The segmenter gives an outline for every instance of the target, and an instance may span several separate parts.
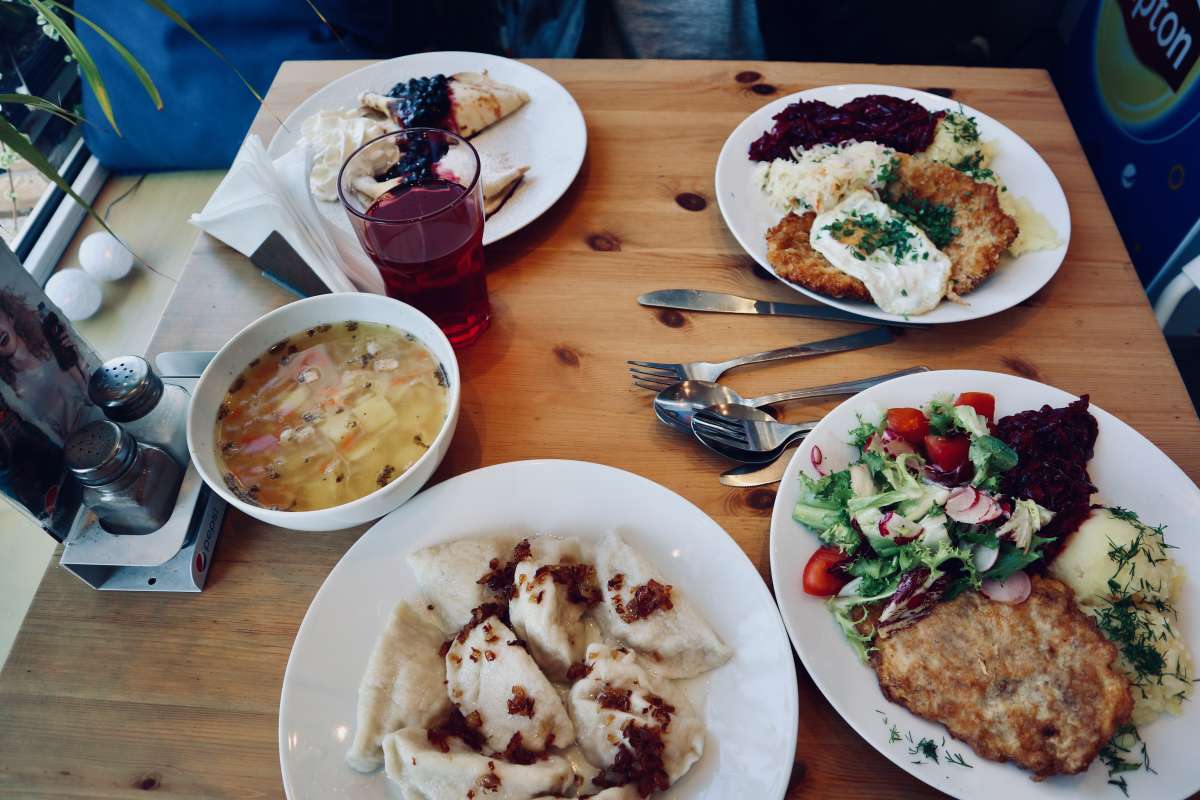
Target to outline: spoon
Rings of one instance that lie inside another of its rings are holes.
[[[788,447],[782,451],[775,460],[766,464],[752,463],[739,465],[728,469],[719,476],[719,482],[723,485],[740,488],[751,488],[780,482],[788,466],[795,447]]]
[[[711,451],[728,458],[745,463],[766,463],[774,460],[790,445],[803,438],[818,423],[810,422],[793,425],[782,423],[765,412],[751,406],[739,404],[722,404],[706,409],[692,419],[691,430],[696,439]],[[745,444],[740,445],[735,442],[740,438],[746,438]],[[714,425],[714,421],[723,421],[725,425]],[[738,433],[726,433],[736,429]]]
[[[687,380],[674,384],[659,392],[654,401],[655,414],[661,422],[684,433],[691,433],[691,418],[700,410],[723,404],[736,404],[755,408],[783,401],[846,394],[853,394],[895,378],[928,371],[928,367],[920,366],[892,373],[850,381],[783,392],[747,399],[728,386],[714,382],[699,380]]]

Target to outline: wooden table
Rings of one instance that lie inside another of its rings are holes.
[[[864,376],[915,364],[1011,372],[1081,393],[1138,428],[1195,478],[1200,477],[1200,426],[1092,174],[1047,74],[1042,71],[724,62],[533,61],[563,83],[580,102],[589,128],[589,154],[573,187],[544,218],[486,251],[495,316],[491,331],[460,358],[465,381],[459,429],[438,479],[497,462],[544,457],[594,460],[648,476],[701,506],[733,536],[768,580],[768,526],[775,489],[735,490],[717,484],[724,465],[655,423],[648,393],[630,387],[624,359],[681,360],[727,356],[851,332],[855,327],[810,321],[656,312],[636,306],[635,295],[652,289],[691,286],[786,299],[790,291],[765,276],[738,247],[719,216],[713,196],[714,165],[720,145],[736,124],[771,97],[827,83],[874,82],[943,90],[1003,122],[1029,141],[1049,163],[1067,191],[1074,230],[1066,263],[1051,284],[1017,308],[988,319],[908,333],[896,344],[855,353],[740,370],[729,378],[740,391],[762,392]],[[291,534],[230,513],[205,592],[194,597],[96,593],[54,565],[48,570],[0,680],[0,797],[138,797],[145,789],[178,798],[281,796],[276,736],[277,706],[286,659],[303,614],[323,578],[362,530],[326,535]],[[150,349],[214,349],[254,317],[290,299],[233,251],[202,235]],[[799,668],[801,726],[790,798],[906,798],[939,796],[883,758],[844,723]],[[267,98],[280,118],[323,83],[362,65],[352,62],[284,64]],[[260,112],[251,132],[268,139],[279,123]]]

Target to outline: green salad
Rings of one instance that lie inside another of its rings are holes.
[[[847,468],[825,474],[819,447],[812,448],[812,461],[821,478],[800,474],[800,495],[793,512],[794,519],[814,531],[823,543],[804,568],[804,591],[828,599],[829,608],[860,657],[865,659],[876,635],[916,622],[938,604],[968,590],[980,590],[997,601],[1022,602],[1029,594],[1030,581],[1022,570],[1042,558],[1042,547],[1051,540],[1037,534],[1055,515],[1031,499],[1009,497],[1000,490],[1002,476],[1017,465],[1017,452],[994,434],[995,398],[983,392],[933,398],[924,408],[892,408],[878,421],[861,420],[848,436],[859,455]]]

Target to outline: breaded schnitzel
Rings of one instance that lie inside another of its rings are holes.
[[[1130,720],[1133,704],[1128,680],[1116,665],[1117,649],[1101,635],[1094,621],[1077,608],[1071,590],[1059,581],[1034,576],[1030,596],[1025,602],[1013,605],[991,601],[980,593],[968,592],[938,606],[924,619],[876,640],[872,663],[885,696],[916,714],[942,724],[983,758],[1015,763],[1034,772],[1034,779],[1085,771],[1119,726]]]
[[[838,269],[810,245],[810,232],[817,213],[809,212],[802,215],[790,213],[767,232],[768,261],[780,276],[816,292],[838,298],[846,298],[870,302],[872,298],[862,281]]]
[[[889,183],[885,191],[886,201],[908,198],[948,207],[953,211],[952,225],[959,230],[950,243],[941,248],[951,262],[949,296],[962,295],[975,289],[997,266],[1001,256],[1018,234],[1017,222],[1000,208],[996,187],[985,183],[977,183],[965,174],[946,165],[898,154],[898,179]],[[816,213],[790,213],[767,231],[767,260],[780,276],[809,289],[829,296],[870,302],[872,298],[863,282],[838,269],[810,245],[809,238]]]
[[[1017,222],[1000,208],[997,189],[994,185],[976,182],[969,176],[947,165],[899,154],[898,180],[889,183],[885,190],[886,200],[913,197],[954,209],[953,224],[960,231],[942,250],[950,258],[952,266],[950,284],[952,293],[961,295],[971,291],[995,270],[1001,256],[1018,235]]]

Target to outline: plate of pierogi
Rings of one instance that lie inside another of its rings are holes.
[[[540,460],[500,464],[457,476],[427,490],[373,526],[347,551],[316,594],[299,629],[285,673],[279,715],[280,758],[285,790],[291,799],[342,796],[412,800],[514,800],[678,798],[713,800],[730,797],[783,798],[792,768],[798,725],[797,683],[789,644],[772,597],[757,570],[730,536],[700,509],[662,486],[626,471],[587,462]]]

